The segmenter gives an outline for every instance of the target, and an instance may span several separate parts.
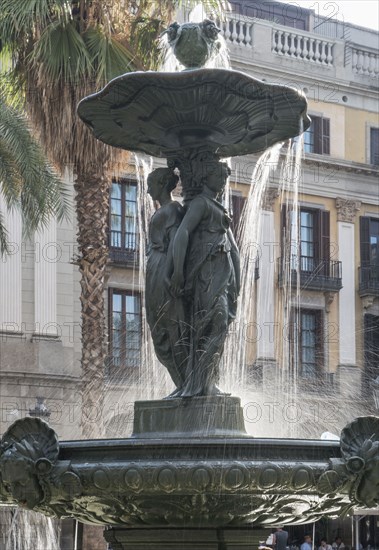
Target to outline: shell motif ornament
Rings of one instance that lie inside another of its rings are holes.
[[[7,430],[2,439],[0,447],[0,479],[2,484],[9,492],[17,503],[24,508],[33,509],[46,502],[50,493],[46,480],[58,458],[59,450],[59,444],[55,432],[44,422],[38,418],[25,418],[17,421]]]
[[[317,485],[319,491],[323,494],[341,493],[348,494],[352,505],[374,508],[379,505],[379,418],[372,416],[359,417],[345,427],[341,433],[341,451],[342,459],[330,459],[330,467],[319,479]]]

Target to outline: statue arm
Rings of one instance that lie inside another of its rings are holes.
[[[232,232],[230,228],[228,230],[228,237],[230,241],[231,245],[231,256],[234,268],[236,280],[236,285],[237,295],[239,295],[240,289],[240,257],[238,248]]]
[[[171,281],[171,286],[173,293],[177,296],[181,294],[184,286],[184,264],[189,242],[189,237],[199,224],[203,217],[206,205],[203,200],[199,200],[195,198],[192,202],[177,231],[172,248],[173,267],[174,269]]]
[[[173,245],[175,237],[177,231],[177,227],[173,226],[174,227],[171,227],[168,233],[169,239],[169,244],[167,252],[165,271],[165,279],[167,284],[170,285],[170,280],[173,273],[174,268],[173,261]]]

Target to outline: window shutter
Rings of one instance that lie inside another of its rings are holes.
[[[287,205],[282,205],[281,212],[281,257],[282,265],[287,258],[286,250],[290,251],[290,233],[291,229],[290,224],[288,218],[288,210]]]
[[[317,344],[316,353],[318,373],[316,374],[319,376],[325,371],[324,364],[324,339],[323,316],[323,312],[320,310],[315,310],[314,313],[315,317],[316,335],[316,340]]]
[[[232,219],[231,228],[235,237],[236,237],[241,216],[246,200],[242,195],[232,194],[231,199],[232,197]]]
[[[361,266],[368,266],[370,263],[370,217],[360,216],[360,248],[361,262]]]
[[[364,351],[365,363],[363,383],[363,387],[369,392],[371,392],[371,386],[372,380],[378,376],[379,372],[377,359],[379,350],[379,317],[367,313],[364,317]]]
[[[323,267],[322,272],[324,276],[329,276],[330,272],[330,212],[326,211],[320,211],[320,258],[323,263]]]
[[[313,152],[317,154],[322,154],[323,150],[323,145],[322,118],[318,117],[312,117],[313,123],[312,121],[313,126],[314,138],[314,147]]]
[[[370,163],[375,165],[379,165],[379,128],[371,128],[370,131]]]
[[[326,118],[322,118],[322,153],[325,154],[329,155],[330,153],[330,120]]]

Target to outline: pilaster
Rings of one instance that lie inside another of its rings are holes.
[[[352,366],[356,365],[355,303],[356,292],[355,285],[355,227],[354,225],[356,214],[359,210],[361,205],[360,201],[348,200],[338,197],[336,200],[338,231],[339,259],[342,261],[342,288],[339,294],[339,362],[342,368],[341,375],[346,365]],[[343,387],[347,386],[342,383]]]
[[[257,294],[257,323],[259,332],[259,336],[257,344],[257,359],[264,363],[271,362],[275,362],[275,258],[275,253],[276,249],[275,242],[274,207],[275,200],[278,196],[278,190],[270,187],[263,196],[259,245],[260,258],[259,259],[259,276]]]
[[[21,258],[22,236],[22,227],[21,216],[18,210],[14,209],[9,212],[6,207],[4,197],[0,194],[0,212],[3,217],[3,222],[8,233],[9,253],[0,258],[0,320],[0,331],[9,332],[22,332],[22,269]]]
[[[44,336],[57,336],[57,262],[59,258],[60,252],[57,246],[57,233],[56,219],[50,221],[49,225],[36,232],[34,242],[37,253],[34,268],[35,300],[35,333]]]

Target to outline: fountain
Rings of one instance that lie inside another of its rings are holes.
[[[176,389],[163,400],[135,402],[134,433],[130,439],[60,442],[52,429],[39,418],[18,419],[3,436],[0,449],[0,501],[57,517],[73,517],[82,522],[106,526],[105,537],[114,550],[152,548],[237,550],[252,547],[252,528],[310,522],[325,516],[333,517],[348,513],[354,506],[371,508],[379,505],[379,417],[359,417],[343,429],[340,442],[287,439],[255,439],[246,435],[240,400],[219,387],[219,366],[228,327],[235,314],[240,282],[238,250],[229,228],[229,215],[220,201],[230,170],[220,159],[262,151],[277,143],[297,135],[309,126],[305,98],[293,89],[264,83],[234,70],[201,68],[207,59],[218,51],[218,29],[211,20],[200,23],[172,24],[166,34],[175,54],[186,69],[179,73],[139,72],[126,74],[111,81],[103,90],[82,100],[77,111],[99,140],[114,146],[167,159],[167,167],[153,171],[148,180],[149,194],[161,204],[151,221],[147,271],[146,310],[156,354],[172,378]],[[184,206],[172,201],[170,193],[177,181],[179,172],[183,190]]]

